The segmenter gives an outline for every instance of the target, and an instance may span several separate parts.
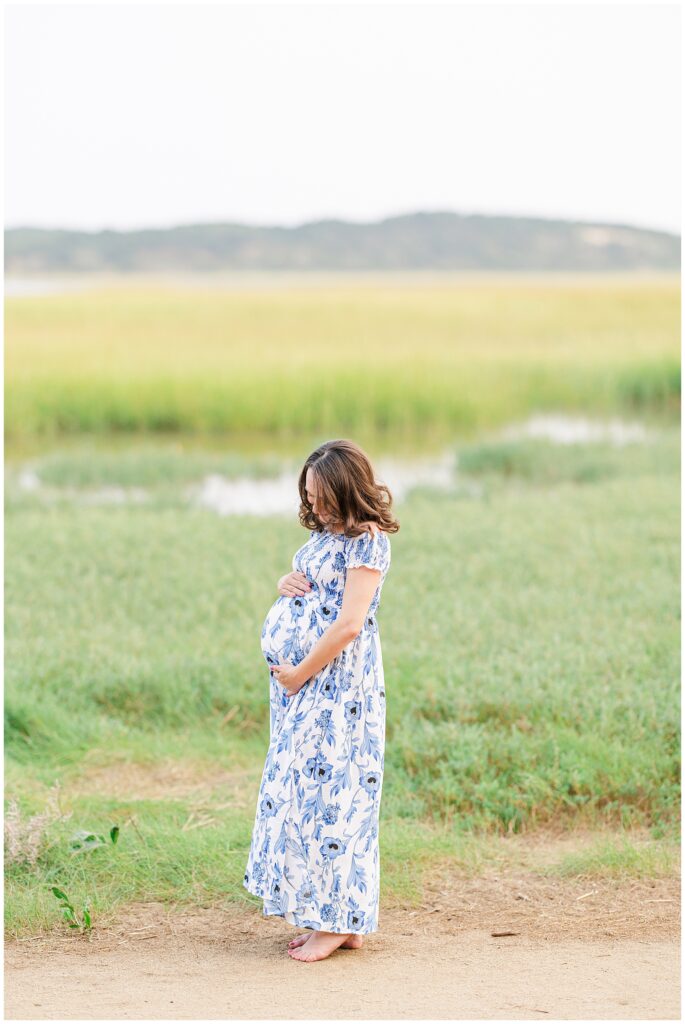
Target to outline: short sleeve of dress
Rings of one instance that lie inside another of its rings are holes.
[[[376,535],[366,531],[359,536],[352,538],[348,541],[345,560],[347,568],[366,567],[380,570],[383,575],[389,567],[391,558],[390,540],[387,533],[379,529]]]

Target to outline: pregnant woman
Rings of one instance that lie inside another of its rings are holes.
[[[282,916],[288,923],[311,930],[289,942],[288,955],[306,962],[324,959],[338,947],[359,948],[365,934],[377,930],[380,875],[378,829],[384,763],[385,692],[377,609],[391,557],[389,535],[400,529],[391,511],[392,497],[386,485],[377,483],[368,457],[356,443],[345,439],[326,442],[309,455],[299,476],[300,522],[311,532],[308,541],[293,555],[292,570],[278,581],[279,596],[268,613],[261,632],[262,651],[270,670],[270,742],[259,791],[251,845],[243,883],[248,892],[263,898],[263,913]]]

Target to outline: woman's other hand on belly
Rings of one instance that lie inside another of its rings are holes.
[[[308,680],[308,678],[303,678],[302,672],[299,667],[286,663],[271,666],[271,673],[276,678],[277,682],[285,688],[287,697],[295,696]]]
[[[310,592],[312,588],[307,576],[303,573],[298,571],[293,571],[286,574],[279,579],[277,586],[277,590],[280,595],[289,597],[298,596],[303,596]]]

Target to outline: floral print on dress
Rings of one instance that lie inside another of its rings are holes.
[[[263,899],[263,914],[276,914],[298,927],[342,933],[368,933],[378,929],[380,869],[378,835],[384,764],[385,728],[385,691],[380,637],[376,614],[391,559],[390,538],[383,531],[352,537],[327,531],[311,531],[309,540],[293,555],[292,569],[305,574],[312,588],[306,595],[294,597],[279,596],[270,609],[261,630],[261,648],[268,666],[281,663],[299,664],[340,613],[348,568],[367,566],[380,570],[380,577],[360,634],[289,699],[275,677],[269,678],[270,741],[260,786],[251,843],[243,884],[249,892]]]

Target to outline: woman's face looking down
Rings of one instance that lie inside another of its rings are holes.
[[[315,515],[323,522],[327,521],[327,516],[321,507],[317,505],[316,482],[311,469],[308,469],[306,476],[306,484],[307,498],[311,505]]]

